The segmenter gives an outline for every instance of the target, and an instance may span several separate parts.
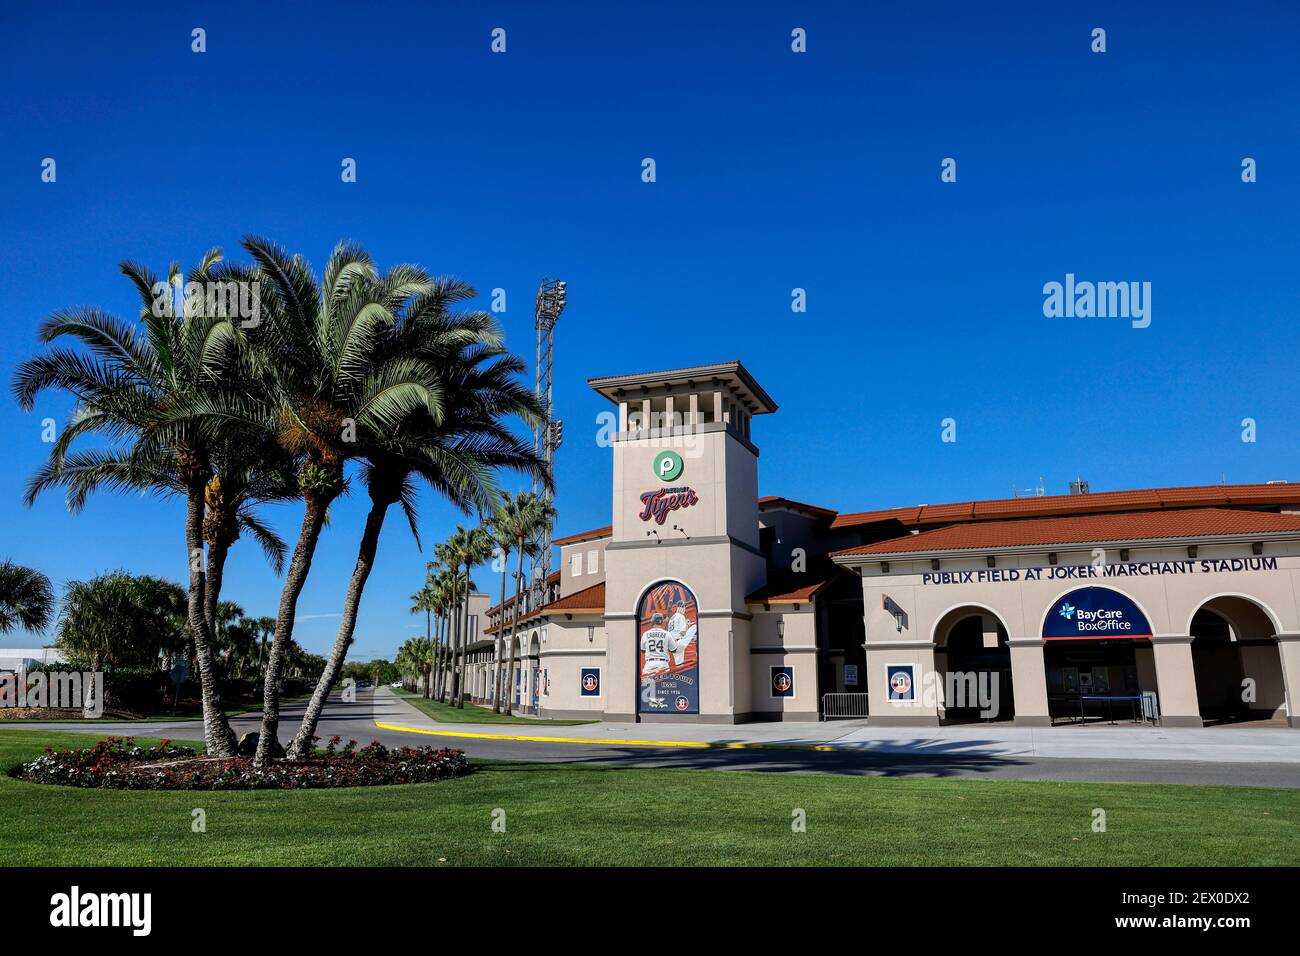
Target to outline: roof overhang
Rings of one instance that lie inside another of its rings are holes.
[[[1228,535],[1203,535],[1157,538],[1143,538],[1084,541],[1025,545],[958,548],[937,548],[909,551],[887,551],[867,553],[852,553],[852,549],[831,554],[834,563],[847,567],[858,567],[883,561],[924,560],[936,558],[966,558],[1002,554],[1065,553],[1090,551],[1097,549],[1181,547],[1247,543],[1274,540],[1300,540],[1300,532],[1294,531],[1241,533]]]
[[[717,364],[588,379],[586,384],[615,404],[635,398],[654,389],[664,389],[670,392],[677,388],[695,391],[707,390],[710,386],[726,386],[744,402],[751,414],[773,413],[779,407],[738,360]]]

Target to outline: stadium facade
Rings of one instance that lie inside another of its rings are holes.
[[[508,602],[488,609],[486,637],[469,647],[467,685],[474,700],[491,702],[496,674],[516,641],[519,666],[510,694],[517,709],[542,716],[632,721],[814,720],[824,716],[866,716],[869,723],[902,726],[998,719],[1043,726],[1064,721],[1142,719],[1177,727],[1224,721],[1300,726],[1300,605],[1300,485],[1283,483],[1166,488],[927,505],[847,514],[758,492],[758,454],[751,422],[778,407],[738,361],[714,365],[588,380],[617,409],[610,526],[559,538],[560,569],[549,577],[539,607]]]

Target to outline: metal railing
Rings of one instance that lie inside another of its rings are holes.
[[[868,693],[825,693],[823,697],[823,719],[860,718],[868,718]]]

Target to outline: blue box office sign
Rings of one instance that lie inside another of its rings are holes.
[[[1049,611],[1043,625],[1042,637],[1047,640],[1074,640],[1126,638],[1131,639],[1152,637],[1152,629],[1144,614],[1130,598],[1114,590],[1098,587],[1087,587],[1072,591],[1060,598]]]

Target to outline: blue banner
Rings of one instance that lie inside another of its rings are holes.
[[[1086,587],[1068,593],[1058,600],[1048,613],[1043,625],[1043,639],[1050,640],[1131,639],[1152,637],[1152,629],[1145,616],[1130,598],[1114,590],[1098,587]]]

